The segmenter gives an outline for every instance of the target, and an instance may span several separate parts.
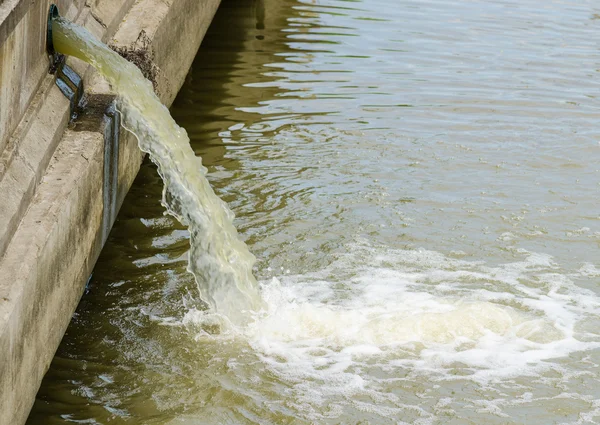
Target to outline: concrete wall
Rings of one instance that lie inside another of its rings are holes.
[[[48,0],[0,0],[0,424],[18,425],[25,422],[38,388],[79,300],[117,210],[137,173],[142,157],[134,138],[124,130],[120,131],[119,144],[114,146],[118,156],[110,159],[117,173],[115,205],[107,205],[107,186],[103,183],[110,168],[105,160],[105,150],[110,149],[110,129],[114,122],[104,112],[114,97],[106,83],[94,70],[72,57],[66,62],[83,77],[88,105],[69,130],[70,104],[55,84],[55,76],[48,73],[50,62],[45,50],[45,41]],[[143,29],[149,43],[145,53],[156,65],[156,89],[163,102],[169,105],[177,94],[207,28],[219,4],[218,0],[57,0],[61,15],[84,25],[96,36],[117,46],[134,46]]]

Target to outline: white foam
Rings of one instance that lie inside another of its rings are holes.
[[[267,309],[256,316],[254,321],[243,328],[232,328],[222,321],[219,325],[226,335],[244,339],[268,369],[291,386],[295,400],[305,400],[301,408],[309,419],[315,419],[319,400],[340,396],[351,400],[357,394],[387,398],[370,406],[385,417],[387,409],[403,409],[401,401],[379,388],[394,376],[425,375],[437,380],[470,380],[484,386],[494,381],[526,376],[537,376],[550,368],[556,369],[555,359],[600,346],[598,334],[581,337],[576,330],[580,323],[591,318],[600,305],[600,298],[591,291],[578,287],[548,256],[523,252],[523,261],[492,267],[481,263],[452,259],[431,251],[388,250],[356,246],[351,253],[337,260],[327,269],[303,275],[285,275],[262,283],[262,293]],[[210,315],[196,311],[186,314],[185,323],[202,324]],[[375,378],[375,370],[385,371],[385,378]]]

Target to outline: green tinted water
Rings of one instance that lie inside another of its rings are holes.
[[[83,60],[94,66],[106,79],[117,95],[117,106],[122,117],[123,126],[134,134],[142,151],[148,153],[164,184],[161,201],[167,212],[187,227],[190,241],[188,259],[188,269],[195,277],[201,297],[215,314],[215,318],[238,324],[247,322],[249,313],[260,310],[263,305],[252,269],[255,259],[246,246],[239,238],[233,222],[234,215],[224,202],[215,194],[206,177],[207,169],[191,147],[186,131],[175,122],[167,109],[153,91],[152,85],[135,65],[129,62],[98,40],[87,30],[62,18],[58,18],[52,21],[54,45],[57,51]]]
[[[597,94],[600,90],[596,38],[600,8],[591,2],[484,1],[229,1],[224,3],[170,112],[187,131],[215,190],[237,215],[235,225],[258,260],[255,269],[268,310],[248,324],[220,332],[208,325],[193,277],[186,272],[189,233],[160,206],[162,183],[154,167],[146,162],[125,202],[86,293],[39,392],[29,424],[359,424],[547,424],[600,422],[600,313],[598,251],[600,238]]]

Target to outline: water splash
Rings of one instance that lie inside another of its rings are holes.
[[[191,308],[179,323],[175,317],[165,321],[165,325],[185,327],[204,347],[211,342],[238,341],[239,349],[230,356],[228,371],[243,388],[240,392],[260,394],[269,399],[284,387],[285,400],[295,416],[308,422],[322,423],[333,418],[347,417],[355,412],[366,412],[376,418],[375,423],[388,423],[388,419],[402,417],[409,423],[445,423],[434,400],[443,397],[455,417],[473,414],[464,406],[465,398],[474,403],[490,403],[489,408],[509,415],[511,403],[536,404],[535,397],[546,397],[543,389],[547,384],[571,386],[572,378],[593,379],[597,376],[574,366],[577,359],[586,358],[595,369],[598,364],[590,354],[600,347],[597,314],[600,298],[592,291],[575,284],[587,270],[568,274],[550,255],[521,251],[517,262],[496,265],[452,258],[435,251],[394,249],[362,242],[347,245],[347,252],[339,255],[325,268],[297,275],[279,275],[263,282],[262,295],[267,306],[249,326],[216,335],[205,332],[206,315]],[[260,374],[276,378],[252,381],[258,369]],[[532,397],[518,402],[517,395],[530,392]],[[556,402],[569,404],[571,394]],[[194,417],[209,418],[204,412],[196,412]],[[416,417],[430,418],[424,422],[417,422]],[[504,404],[495,408],[491,401]],[[454,394],[456,387],[465,392]]]
[[[255,258],[239,238],[233,224],[234,214],[221,199],[216,196],[205,176],[207,172],[200,158],[195,156],[185,130],[176,124],[168,110],[154,93],[152,85],[136,66],[124,59],[98,40],[85,29],[62,18],[53,21],[53,41],[56,50],[64,54],[76,57],[94,66],[108,81],[118,96],[123,125],[137,137],[140,149],[149,154],[164,182],[162,202],[168,212],[189,228],[190,236],[190,245],[188,269],[195,277],[202,297],[214,311],[235,323],[243,323],[248,312],[259,310],[262,305],[257,283],[251,271]]]

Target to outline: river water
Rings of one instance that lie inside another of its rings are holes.
[[[225,326],[208,314],[193,277],[186,271],[190,234],[161,205],[162,182],[153,164],[146,162],[124,204],[83,299],[43,383],[28,424],[474,424],[600,424],[600,267],[598,260],[600,234],[597,96],[600,91],[597,54],[600,7],[592,2],[335,0],[225,0],[170,113],[188,131],[195,153],[203,158],[213,188],[235,213],[237,230],[257,259],[254,269],[266,308],[241,325]]]

